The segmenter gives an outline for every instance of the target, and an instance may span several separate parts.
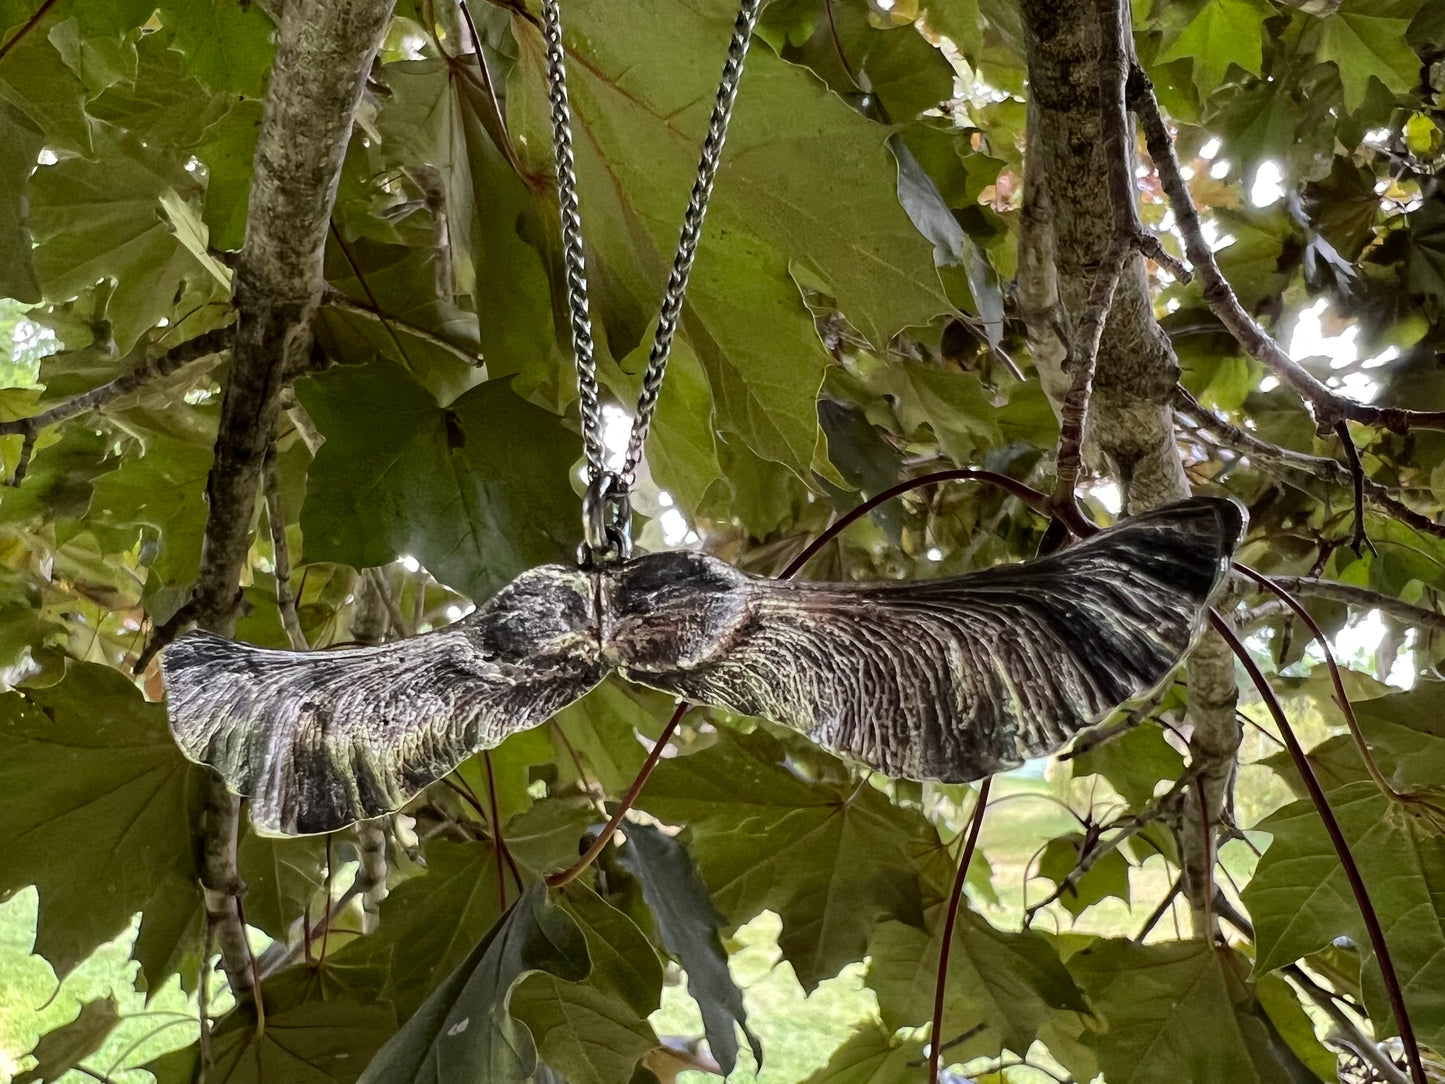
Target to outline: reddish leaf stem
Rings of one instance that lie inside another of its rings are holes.
[[[929,1065],[929,1084],[938,1084],[942,1047],[941,1037],[948,963],[958,912],[960,908],[967,874],[980,832],[987,806],[992,777],[984,778],[980,787],[967,838],[955,878],[944,925],[937,973],[930,1042]]]
[[[1315,641],[1320,647],[1330,674],[1335,698],[1369,775],[1379,788],[1392,800],[1400,800],[1401,796],[1383,775],[1368,746],[1343,684],[1342,675],[1329,644],[1317,623],[1295,596],[1266,576],[1253,569],[1235,562],[1233,566],[1236,571],[1278,597],[1305,624]]]
[[[519,893],[523,890],[523,882],[515,860],[505,842],[503,834],[497,798],[494,770],[490,751],[486,750],[482,753],[487,777],[490,818],[494,842],[499,857],[509,868]],[[501,863],[498,867],[499,893],[503,904],[501,908],[504,913],[507,907]]]
[[[551,888],[559,888],[569,883],[584,871],[603,851],[620,825],[626,814],[635,803],[644,785],[671,739],[684,715],[692,705],[686,702],[680,702],[617,808],[607,823],[588,848],[572,866],[565,870],[547,877],[547,885]]]
[[[59,0],[45,0],[31,17],[16,32],[11,38],[0,45],[0,59],[4,58],[45,16]]]
[[[1277,726],[1338,856],[1367,930],[1410,1068],[1413,1084],[1428,1084],[1413,1028],[1404,1000],[1403,993],[1378,916],[1343,832],[1274,691],[1227,621],[1211,610],[1209,622],[1230,647],[1258,690]]]
[[[929,473],[897,484],[879,493],[844,514],[798,555],[779,576],[789,580],[842,531],[878,507],[899,496],[916,489],[948,481],[965,480],[978,481],[993,485],[1017,498],[1033,510],[1045,515],[1056,513],[1047,495],[1013,478],[991,471],[968,468],[957,468]],[[1062,514],[1069,529],[1081,537],[1097,530],[1072,508],[1063,508]]]

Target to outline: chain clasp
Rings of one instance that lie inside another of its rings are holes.
[[[593,476],[583,497],[583,526],[584,540],[579,548],[578,561],[585,567],[629,559],[632,550],[631,527],[632,512],[628,488],[621,477],[612,471],[603,471]]]

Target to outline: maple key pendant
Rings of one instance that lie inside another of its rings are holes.
[[[822,746],[891,776],[957,782],[977,779],[1061,748],[1074,734],[1162,685],[1196,638],[1244,528],[1244,510],[1230,499],[1193,498],[1140,514],[1051,556],[945,579],[864,583],[784,582],[751,576],[700,552],[665,552],[577,567],[549,565],[525,571],[471,615],[441,630],[376,647],[300,652],[256,648],[197,631],[175,642],[162,657],[172,732],[188,758],[215,768],[234,792],[250,798],[250,818],[263,833],[316,834],[393,811],[468,757],[545,720],[611,675],[695,702],[793,727]],[[588,531],[609,531],[599,518]]]

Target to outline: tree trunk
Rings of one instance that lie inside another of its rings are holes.
[[[1054,254],[1055,288],[1066,326],[1076,326],[1115,227],[1101,138],[1100,27],[1095,5],[1074,0],[1020,0],[1027,41],[1030,103],[1027,164],[1041,175],[1026,177],[1025,233],[1020,251]],[[1098,352],[1088,436],[1091,459],[1116,476],[1127,513],[1188,495],[1190,490],[1175,443],[1171,398],[1180,371],[1171,344],[1155,319],[1142,257],[1133,254],[1123,269]],[[1237,692],[1233,660],[1227,646],[1211,633],[1198,645],[1188,665],[1192,760],[1201,775],[1190,791],[1179,831],[1188,897],[1198,920],[1204,914],[1213,838],[1227,811],[1240,735],[1235,715]],[[1070,376],[1059,370],[1061,351],[1045,351],[1036,358],[1044,385],[1057,406]],[[1020,286],[1035,310],[1051,295],[1046,268],[1020,258],[1031,279]],[[1030,341],[1048,343],[1053,329],[1034,325]],[[1126,14],[1122,31],[1126,52],[1133,54]],[[1136,162],[1130,143],[1130,175]]]

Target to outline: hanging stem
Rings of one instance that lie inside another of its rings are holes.
[[[503,834],[496,791],[495,775],[490,750],[484,750],[483,757],[487,777],[490,818],[494,842],[499,858],[498,871],[499,891],[502,905],[501,909],[504,913],[507,906],[503,879],[502,862],[509,868],[519,893],[523,890],[523,882],[515,860],[505,842]]]
[[[1210,611],[1210,624],[1230,647],[1258,690],[1277,726],[1336,852],[1361,914],[1372,946],[1410,1068],[1413,1084],[1427,1084],[1418,1046],[1401,987],[1379,918],[1339,823],[1289,722],[1278,699],[1259,668],[1227,622],[1215,612]]]
[[[1445,809],[1422,797],[1397,791],[1382,772],[1366,740],[1344,686],[1341,672],[1330,646],[1318,624],[1295,596],[1268,577],[1246,566],[1235,562],[1233,569],[1278,597],[1303,622],[1322,651],[1332,682],[1335,700],[1341,711],[1353,741],[1368,773],[1379,789],[1391,800],[1402,804],[1421,806],[1433,816],[1445,819]]]
[[[626,814],[635,803],[644,785],[671,739],[682,719],[691,706],[688,702],[680,702],[617,808],[607,823],[578,861],[566,870],[551,875],[546,879],[549,888],[559,888],[571,882],[587,868],[603,851],[617,830]]]
[[[961,903],[967,874],[980,832],[987,806],[992,776],[984,779],[980,787],[967,838],[955,878],[946,916],[940,949],[933,1010],[929,1060],[929,1084],[938,1084],[942,1049],[941,1038],[948,963],[958,913]]]
[[[1054,509],[1047,495],[1017,480],[996,472],[966,468],[959,468],[930,473],[895,485],[869,499],[842,516],[825,530],[789,564],[779,578],[790,579],[817,553],[850,525],[884,503],[912,490],[947,481],[960,480],[980,481],[993,485],[1018,498],[1031,508],[1045,515],[1056,514],[1068,521],[1070,529],[1081,535],[1092,534],[1097,529],[1084,520],[1073,506],[1065,509]],[[586,851],[571,867],[546,877],[550,888],[562,887],[575,879],[601,854],[638,798],[642,789],[691,704],[680,702],[614,813]]]

